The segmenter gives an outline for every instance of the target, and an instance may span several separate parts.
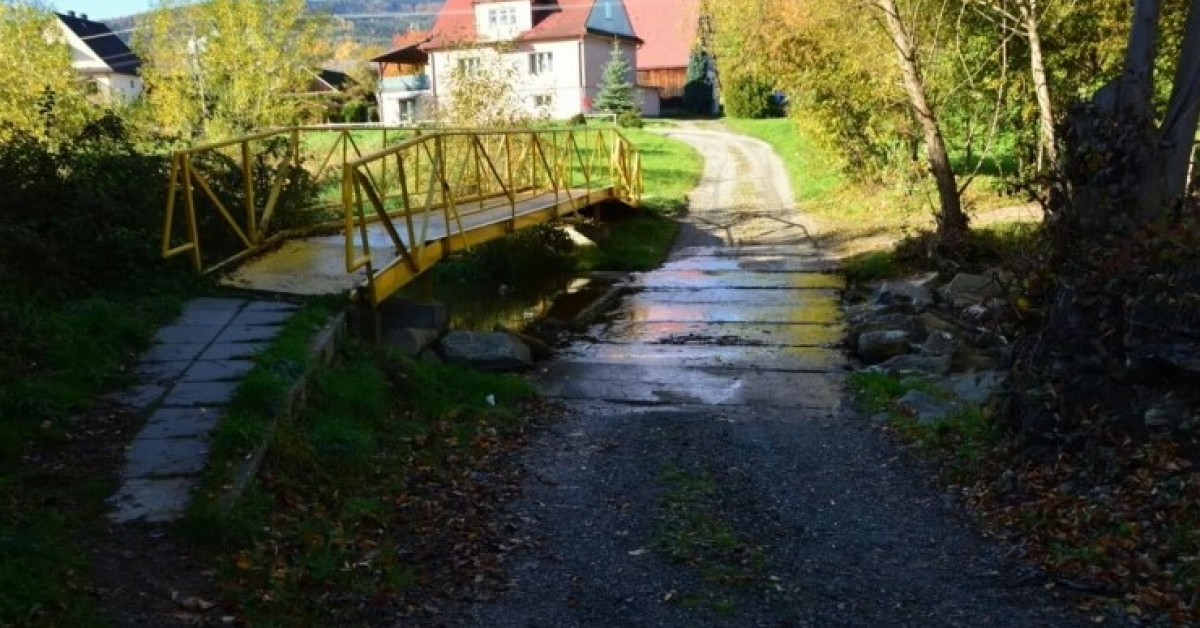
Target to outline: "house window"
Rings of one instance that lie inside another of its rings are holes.
[[[460,58],[457,63],[458,70],[461,75],[469,77],[475,76],[480,73],[481,66],[480,59],[476,57]]]
[[[512,26],[516,25],[516,11],[515,7],[503,7],[499,8],[492,8],[488,10],[488,20],[489,26],[493,27]]]
[[[552,67],[553,57],[551,52],[539,52],[530,54],[530,74],[535,75],[552,73]]]
[[[398,118],[401,124],[411,124],[416,118],[416,99],[411,99],[409,100],[402,100],[398,101]]]
[[[548,108],[553,106],[553,95],[549,94],[537,94],[539,95],[534,95],[533,100],[535,107],[542,108]]]

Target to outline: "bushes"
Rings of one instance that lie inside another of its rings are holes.
[[[758,119],[772,117],[778,117],[781,113],[777,105],[773,88],[770,84],[753,77],[738,77],[729,81],[724,94],[725,114],[737,118]]]
[[[644,126],[644,122],[640,113],[635,111],[626,111],[618,114],[616,121],[619,126],[625,128],[641,128]]]
[[[42,293],[93,292],[121,281],[157,259],[157,236],[162,220],[163,187],[167,177],[167,158],[138,152],[119,120],[109,116],[87,126],[75,139],[56,146],[23,133],[0,145],[0,192],[5,200],[0,211],[0,285]]]
[[[351,102],[343,105],[342,110],[342,121],[349,124],[354,123],[363,123],[367,122],[368,112],[368,108],[366,104],[359,102]]]

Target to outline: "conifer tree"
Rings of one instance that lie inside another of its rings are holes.
[[[683,98],[685,107],[693,113],[711,113],[714,101],[713,92],[713,84],[709,76],[707,58],[703,51],[697,49],[692,52],[686,74]]]
[[[603,83],[595,101],[595,108],[599,111],[615,113],[634,112],[640,109],[634,99],[634,84],[628,79],[632,73],[631,66],[620,49],[619,40],[614,38],[610,59],[605,68]]]

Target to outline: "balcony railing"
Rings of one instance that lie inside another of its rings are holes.
[[[427,75],[408,75],[410,76],[386,77],[380,80],[379,87],[381,92],[410,91],[422,91],[430,89],[430,82]]]

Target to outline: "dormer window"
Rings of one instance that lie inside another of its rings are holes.
[[[517,22],[516,9],[511,7],[488,8],[488,23],[490,27],[515,26]]]

